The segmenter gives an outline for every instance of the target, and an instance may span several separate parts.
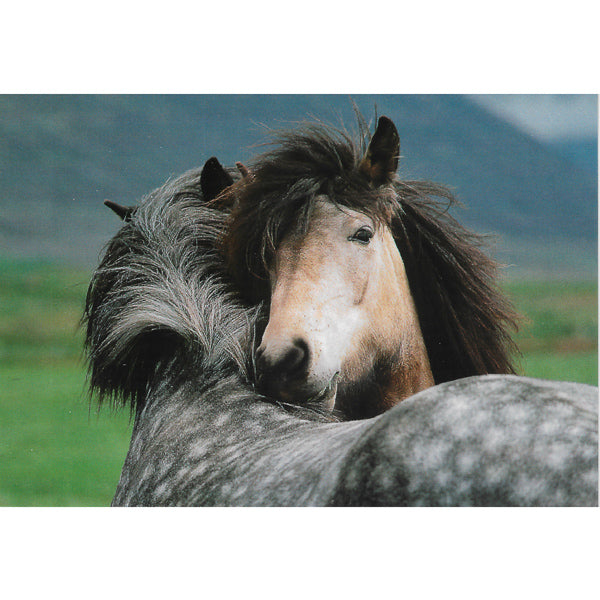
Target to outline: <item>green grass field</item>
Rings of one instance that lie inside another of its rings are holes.
[[[85,368],[82,356],[82,335],[78,326],[90,273],[46,264],[0,260],[0,506],[105,506],[109,504],[115,489],[128,445],[131,429],[128,411],[114,412],[104,407],[99,414],[88,402],[85,386]],[[597,385],[597,283],[507,283],[506,288],[524,318],[517,339],[522,352],[521,372],[529,376],[582,382]]]
[[[0,506],[104,506],[109,504],[116,487],[131,432],[128,411],[116,413],[104,408],[100,414],[88,402],[85,389],[85,368],[82,356],[82,334],[78,327],[90,273],[41,264],[0,261]]]
[[[575,381],[598,385],[598,317],[597,282],[560,282],[508,283],[505,288],[522,317],[516,339],[523,356],[520,361],[521,373],[529,376],[549,379]]]

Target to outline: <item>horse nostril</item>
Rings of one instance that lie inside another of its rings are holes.
[[[257,348],[256,355],[257,378],[258,384],[265,383],[277,386],[294,379],[299,379],[307,371],[310,357],[310,353],[308,345],[304,339],[296,338],[291,342],[270,350],[268,346]],[[266,382],[267,378],[270,382]]]
[[[309,359],[309,350],[308,345],[302,338],[296,338],[284,357],[281,362],[281,367],[288,376],[293,376],[306,371]]]

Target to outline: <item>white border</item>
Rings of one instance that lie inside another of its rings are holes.
[[[1,93],[95,92],[138,93],[324,93],[598,93],[597,24],[593,3],[576,0],[555,6],[546,2],[508,1],[483,5],[479,2],[418,2],[408,7],[397,2],[331,3],[308,1],[290,4],[257,1],[212,3],[170,1],[162,4],[108,1],[89,6],[74,2],[25,2],[3,9],[3,33],[0,42],[2,64]],[[462,510],[403,509],[327,510],[188,510],[0,509],[2,532],[3,597],[29,597],[56,592],[64,598],[177,596],[184,587],[196,596],[241,597],[382,597],[539,598],[584,597],[597,588],[599,510]]]
[[[367,3],[319,2],[312,0],[294,4],[241,0],[216,3],[175,0],[163,4],[124,0],[82,5],[73,1],[58,0],[51,3],[36,1],[22,2],[3,9],[3,31],[0,40],[0,55],[3,63],[0,90],[5,93],[89,93],[93,92],[140,93],[329,93],[505,93],[599,93],[597,21],[593,4],[585,0],[571,0],[568,5],[526,0],[489,3],[459,0],[452,2],[424,0],[411,4],[378,0]]]

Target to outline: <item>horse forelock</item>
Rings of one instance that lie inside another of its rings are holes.
[[[88,290],[84,318],[86,325],[86,347],[89,360],[90,386],[100,399],[120,399],[131,404],[132,408],[140,407],[156,376],[194,370],[213,372],[218,377],[231,370],[247,377],[251,368],[254,327],[260,307],[247,307],[240,302],[218,249],[225,225],[226,213],[206,206],[202,199],[199,184],[200,171],[193,171],[169,182],[148,196],[108,245]]]
[[[341,207],[347,207],[368,215],[376,222],[389,222],[391,216],[390,201],[393,194],[390,186],[375,189],[359,167],[368,141],[364,134],[355,142],[346,131],[314,123],[290,132],[280,132],[275,139],[275,148],[258,157],[251,167],[252,176],[227,190],[225,194],[230,196],[229,205],[234,206],[224,241],[224,249],[231,272],[242,289],[253,299],[266,299],[268,292],[268,267],[275,251],[291,227],[306,228],[315,204],[323,194]]]

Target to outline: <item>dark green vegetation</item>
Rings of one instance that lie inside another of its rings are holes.
[[[6,261],[0,262],[0,506],[107,506],[116,486],[129,441],[130,425],[128,411],[115,412],[105,406],[98,415],[95,406],[89,406],[85,388],[85,368],[82,358],[82,334],[78,326],[90,272],[57,267],[49,264]],[[522,367],[525,374],[536,377],[579,381],[597,385],[597,283],[541,283],[509,283],[506,287],[521,312],[526,315],[517,339],[523,351]]]

